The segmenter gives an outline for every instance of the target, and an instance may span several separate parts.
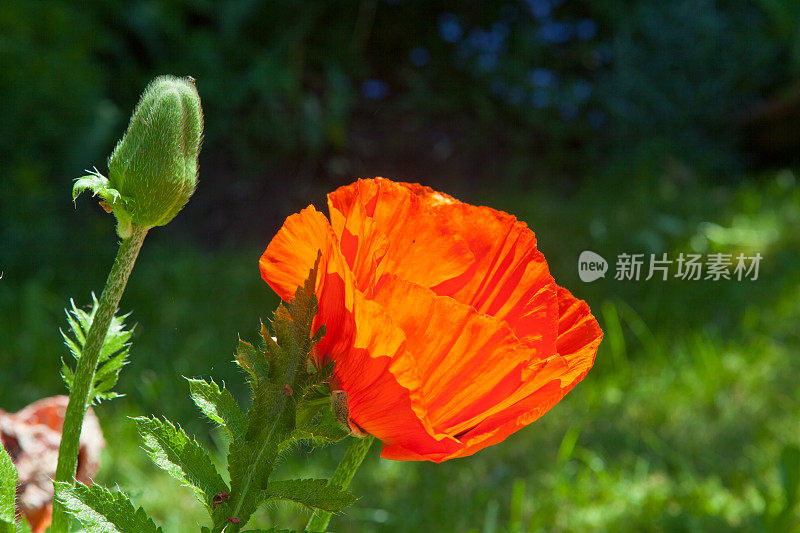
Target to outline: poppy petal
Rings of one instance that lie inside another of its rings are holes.
[[[261,274],[283,299],[290,299],[322,251],[315,290],[320,308],[314,324],[326,326],[327,334],[316,347],[317,362],[336,361],[332,385],[347,392],[351,423],[383,441],[385,459],[441,461],[466,456],[497,442],[543,415],[584,377],[592,365],[602,334],[587,305],[556,284],[531,230],[511,215],[485,207],[470,206],[426,187],[375,178],[338,189],[328,196],[331,223],[311,206],[288,220],[260,259]]]
[[[459,278],[450,280],[432,288],[437,293],[469,304],[479,311],[505,320],[523,343],[533,345],[542,345],[554,348],[557,334],[556,318],[558,309],[557,287],[550,273],[544,256],[537,250],[535,234],[522,222],[510,215],[490,208],[459,203],[436,206],[450,222],[459,228],[476,260],[472,269]]]
[[[288,217],[259,260],[261,276],[283,301],[287,301],[293,298],[297,288],[305,283],[321,249],[323,253],[329,249],[334,241],[330,225],[326,217],[311,205],[296,214]]]
[[[485,420],[464,436],[465,447],[449,458],[468,456],[486,447],[500,442],[512,433],[532,423],[546,413],[583,379],[593,364],[595,356],[603,335],[596,320],[591,314],[586,303],[577,299],[566,289],[559,287],[559,306],[561,314],[559,322],[559,334],[557,344],[559,351],[559,357],[564,363],[555,374],[540,370],[541,375],[549,374],[546,384],[527,396],[514,403],[511,407]]]
[[[553,353],[539,353],[520,342],[504,321],[477,311],[472,307],[396,277],[385,277],[383,283],[375,290],[375,301],[381,304],[406,336],[406,350],[396,359],[391,368],[399,383],[409,389],[414,407],[421,419],[430,420],[435,433],[455,436],[473,427],[486,417],[511,404],[510,400],[534,378],[541,379],[535,373]]]
[[[429,287],[462,275],[476,261],[463,237],[449,226],[443,214],[434,213],[430,208],[430,201],[424,202],[405,185],[377,178],[373,180],[361,180],[349,186],[343,187],[328,195],[329,211],[334,232],[341,241],[342,249],[353,272],[358,286],[369,294],[368,287],[374,286],[382,275],[390,273],[416,284]],[[440,195],[441,202],[456,201],[451,198]]]
[[[396,360],[398,351],[403,349],[405,336],[378,303],[368,300],[357,287],[326,218],[311,205],[298,214],[290,216],[263,254],[260,263],[262,277],[285,300],[291,299],[297,287],[306,279],[319,251],[322,251],[315,291],[318,299],[318,312],[314,326],[326,325],[326,334],[316,346],[318,365],[331,360],[335,362],[335,386],[347,392],[350,417],[359,427],[388,444],[398,443],[431,453],[450,454],[456,449],[455,444],[441,444],[444,435],[435,438],[424,426],[412,409],[408,389],[400,385],[388,367]]]

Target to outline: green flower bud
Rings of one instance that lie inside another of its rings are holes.
[[[197,181],[198,159],[202,139],[203,121],[200,99],[192,79],[161,76],[152,81],[145,90],[131,118],[127,131],[118,143],[108,161],[109,177],[105,177],[96,172],[77,180],[73,189],[73,200],[85,189],[90,189],[103,200],[117,218],[119,235],[124,239],[131,234],[131,224],[147,228],[164,225],[174,218],[194,192]]]

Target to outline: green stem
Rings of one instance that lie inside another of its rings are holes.
[[[55,481],[60,481],[73,483],[76,472],[80,436],[85,414],[92,399],[90,396],[99,357],[107,332],[148,229],[134,226],[130,237],[122,241],[104,288],[80,357],[77,363],[62,431]],[[70,518],[61,504],[54,499],[53,512],[52,533],[69,533]]]
[[[358,469],[375,439],[371,436],[364,438],[355,438],[328,483],[329,486],[337,486],[344,490],[348,487],[357,469]],[[329,522],[331,517],[331,513],[319,510],[316,510],[310,519],[306,528],[307,531],[312,532],[321,533],[325,531]]]

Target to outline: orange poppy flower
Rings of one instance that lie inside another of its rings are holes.
[[[287,219],[260,259],[261,277],[285,300],[291,299],[322,250],[315,290],[320,305],[316,325],[326,324],[326,335],[317,346],[317,365],[335,361],[334,387],[347,392],[351,426],[383,441],[382,458],[440,461],[469,455],[498,442],[543,415],[584,377],[592,365],[603,334],[587,306],[553,281],[543,255],[537,250],[535,234],[513,216],[485,207],[475,207],[423,186],[378,179],[357,181],[328,195],[330,221],[312,205]]]

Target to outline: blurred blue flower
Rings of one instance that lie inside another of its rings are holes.
[[[372,100],[379,100],[383,99],[388,95],[389,87],[385,81],[378,79],[368,79],[363,82],[361,86],[361,93],[363,97]]]
[[[534,108],[541,109],[547,107],[550,103],[550,96],[548,92],[542,89],[538,89],[531,92],[530,99],[531,103]]]
[[[581,19],[576,25],[575,30],[577,37],[583,40],[588,40],[593,38],[597,33],[597,25],[594,20],[588,19]]]
[[[590,127],[596,129],[600,129],[605,123],[606,119],[605,115],[602,111],[596,110],[592,110],[587,113],[586,119]]]
[[[456,16],[450,13],[444,13],[439,18],[439,31],[442,39],[447,42],[453,43],[461,38],[463,30],[461,24]]]
[[[514,105],[518,105],[522,104],[525,99],[526,94],[524,89],[520,86],[513,86],[509,89],[507,97],[508,102]]]
[[[543,24],[539,29],[538,35],[544,41],[555,44],[562,44],[567,42],[573,37],[573,29],[569,24],[551,21],[550,21]]]
[[[585,80],[577,80],[573,86],[572,91],[574,97],[576,101],[580,103],[587,101],[591,95],[593,90],[593,86],[589,81]]]
[[[500,30],[485,31],[479,28],[474,28],[470,33],[468,39],[469,45],[477,51],[485,53],[497,53],[502,49],[507,33]]]
[[[570,121],[574,119],[578,116],[579,111],[578,107],[574,104],[570,102],[562,102],[559,106],[559,112],[562,118],[567,121]]]
[[[531,70],[528,76],[529,84],[535,87],[548,87],[554,84],[556,80],[556,77],[554,73],[548,69],[542,67]]]
[[[507,37],[510,31],[508,24],[499,21],[492,24],[491,29],[491,33],[496,34],[503,40]]]
[[[481,53],[477,58],[477,64],[479,68],[484,71],[492,71],[497,68],[498,60],[498,55],[494,53],[488,52],[490,53]]]
[[[529,10],[534,17],[541,18],[547,17],[551,13],[553,5],[549,0],[524,0]]]
[[[415,47],[410,51],[409,56],[409,60],[412,65],[416,67],[423,67],[427,65],[430,61],[431,57],[430,52],[426,48],[422,47]]]

